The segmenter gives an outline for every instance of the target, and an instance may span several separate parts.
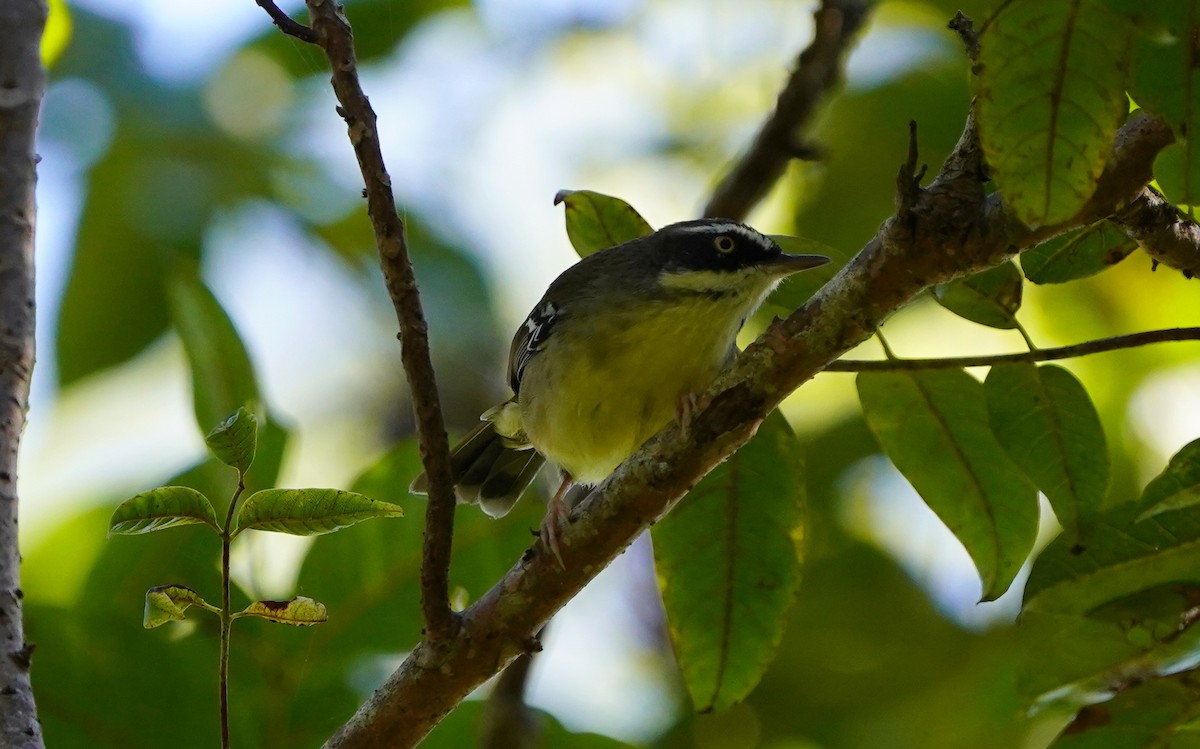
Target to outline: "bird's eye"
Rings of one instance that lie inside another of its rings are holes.
[[[714,245],[717,251],[723,254],[727,254],[735,250],[736,244],[733,238],[727,235],[720,235],[714,239]]]

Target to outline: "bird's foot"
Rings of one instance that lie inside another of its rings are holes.
[[[572,483],[572,478],[565,476],[560,486],[547,505],[547,511],[538,534],[543,544],[555,557],[561,569],[566,569],[561,553],[559,541],[560,529],[568,523],[570,509],[565,500],[565,496]]]

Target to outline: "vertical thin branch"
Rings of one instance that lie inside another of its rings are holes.
[[[407,246],[404,225],[397,213],[389,176],[381,152],[375,113],[359,83],[351,28],[335,0],[307,0],[314,34],[332,69],[331,82],[364,180],[368,209],[387,287],[399,321],[403,365],[411,389],[429,489],[421,575],[422,606],[427,639],[433,644],[453,636],[458,620],[448,604],[448,582],[455,504],[447,438],[430,356],[426,325]]]
[[[38,50],[48,11],[44,0],[8,0],[0,4],[0,745],[7,747],[43,747],[29,671],[33,646],[25,641],[19,575],[17,464],[20,437],[24,429],[34,357],[34,247],[36,162],[34,136],[46,79]]]
[[[220,533],[222,544],[221,570],[222,602],[219,613],[220,621],[219,670],[218,676],[220,733],[222,749],[230,749],[228,689],[228,679],[231,626],[232,625],[230,558],[233,524],[238,502],[245,489],[245,473],[239,469],[237,487],[231,498]]]
[[[840,80],[842,60],[852,40],[864,22],[870,6],[868,0],[823,0],[814,14],[814,39],[798,58],[794,71],[778,97],[775,110],[762,126],[749,150],[719,184],[703,211],[704,216],[743,219],[778,179],[791,159],[805,156],[814,149],[800,140],[799,131],[810,119],[822,97]]]

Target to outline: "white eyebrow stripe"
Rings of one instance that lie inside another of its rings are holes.
[[[730,233],[738,234],[749,240],[765,246],[769,246],[769,240],[762,234],[744,225],[736,223],[717,223],[696,226],[682,227],[678,231],[685,233],[709,234],[716,235]]]

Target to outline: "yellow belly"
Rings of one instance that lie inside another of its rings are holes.
[[[564,469],[580,484],[594,484],[604,479],[627,457],[673,419],[682,396],[705,391],[728,360],[740,320],[735,317],[724,329],[712,329],[711,320],[731,317],[714,313],[712,300],[680,308],[608,316],[585,342],[556,334],[547,346],[558,346],[556,350],[545,349],[526,368],[519,399],[521,422],[531,444],[551,461]]]

